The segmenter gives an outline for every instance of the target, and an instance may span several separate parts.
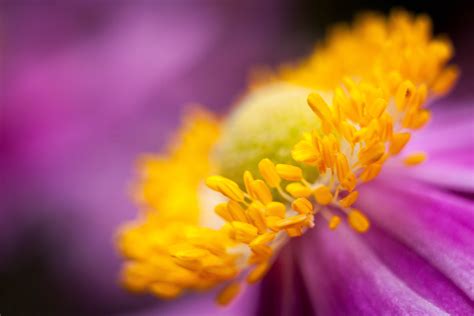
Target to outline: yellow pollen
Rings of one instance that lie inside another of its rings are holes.
[[[247,278],[247,282],[250,284],[256,283],[257,282],[265,275],[268,270],[270,266],[268,262],[264,262],[260,264],[250,272]]]
[[[254,226],[258,229],[259,233],[265,233],[267,229],[265,221],[264,213],[265,211],[264,207],[261,203],[257,202],[253,202],[248,209],[248,214]]]
[[[302,236],[302,231],[300,227],[290,227],[285,230],[289,237],[293,238]]]
[[[329,128],[333,126],[333,116],[331,110],[328,105],[319,94],[318,94],[313,93],[308,96],[308,103],[310,107],[313,111],[320,119],[323,122],[327,123]]]
[[[247,222],[248,220],[244,210],[241,205],[237,202],[230,200],[227,204],[227,208],[228,212],[231,216],[231,217],[234,221]]]
[[[408,142],[410,140],[411,134],[406,132],[402,133],[392,134],[392,140],[390,144],[390,154],[395,155],[399,153],[404,147]]]
[[[150,285],[150,291],[154,294],[158,296],[166,299],[170,299],[174,298],[180,294],[182,290],[180,287],[172,284],[160,282],[157,282]]]
[[[214,209],[215,213],[219,215],[224,220],[229,222],[235,219],[230,212],[228,208],[228,203],[219,203],[221,204],[216,205]]]
[[[309,187],[302,184],[302,183],[295,182],[287,185],[286,188],[287,192],[290,193],[291,196],[295,198],[300,198],[305,197],[305,198],[309,197],[312,193],[312,191]]]
[[[272,202],[266,205],[266,215],[269,216],[274,216],[282,218],[284,217],[286,212],[286,208],[284,204],[279,202]]]
[[[333,198],[333,196],[330,189],[326,186],[321,186],[315,190],[314,193],[315,198],[318,204],[322,205],[326,205],[330,204]]]
[[[243,193],[240,189],[236,183],[231,180],[218,176],[214,176],[206,178],[206,184],[211,188],[221,193],[225,196],[230,199],[241,203],[244,199]]]
[[[411,139],[411,134],[426,125],[432,117],[427,105],[431,100],[448,92],[456,80],[459,70],[449,63],[454,49],[447,39],[432,37],[429,19],[425,15],[415,16],[403,11],[394,11],[388,18],[371,13],[357,18],[352,27],[339,27],[333,30],[308,58],[293,66],[285,66],[255,82],[227,120],[219,122],[210,114],[202,110],[196,110],[186,117],[182,130],[173,140],[165,156],[146,155],[139,162],[139,176],[134,192],[141,210],[139,218],[120,229],[117,244],[126,261],[122,273],[122,282],[129,291],[152,293],[161,298],[173,298],[189,291],[200,291],[224,286],[216,297],[217,304],[226,305],[239,293],[243,282],[257,283],[268,271],[278,250],[291,238],[298,238],[322,219],[330,230],[335,230],[343,223],[359,233],[365,233],[372,224],[362,210],[356,209],[361,185],[374,179],[381,173],[386,162],[401,153]],[[413,153],[402,158],[406,166],[415,166],[426,160],[426,153]]]
[[[242,222],[236,221],[232,221],[234,222],[231,222],[233,229],[232,233],[232,237],[236,240],[245,243],[250,243],[253,239],[257,237],[258,233],[258,230],[254,225]]]
[[[295,200],[294,200],[292,204],[292,208],[296,211],[301,214],[308,214],[312,213],[313,209],[313,205],[312,204],[308,199],[304,198],[299,198]]]
[[[224,306],[230,303],[239,293],[241,289],[241,287],[240,283],[234,282],[236,283],[232,283],[224,288],[224,289],[220,291],[216,299],[216,302],[220,305]]]
[[[427,158],[425,153],[421,152],[419,153],[415,153],[408,155],[410,156],[405,157],[403,161],[405,165],[410,166],[414,166],[423,163],[426,159]]]
[[[459,75],[459,71],[457,67],[455,66],[449,66],[443,70],[436,79],[433,84],[432,88],[435,93],[441,95],[445,94],[450,90],[452,86],[454,81],[456,80]]]
[[[275,233],[271,232],[270,232],[257,236],[249,245],[250,247],[254,247],[267,244],[268,243],[274,240],[275,236]]]
[[[361,212],[357,210],[353,210],[349,213],[348,217],[349,223],[353,229],[354,228],[357,231],[361,233],[365,232],[369,229],[370,225],[369,221],[366,216],[361,213]]]
[[[268,159],[262,159],[258,165],[260,173],[267,183],[271,188],[275,188],[279,186],[281,181],[280,177],[272,161]]]
[[[344,198],[339,201],[340,205],[345,208],[352,206],[357,200],[359,193],[358,195],[358,191],[353,191]]]
[[[338,227],[342,220],[341,219],[339,216],[332,216],[330,219],[329,223],[329,227],[331,230],[335,230]]]
[[[367,182],[372,180],[376,177],[377,177],[380,172],[382,168],[382,165],[379,163],[375,163],[366,167],[362,172],[359,177],[362,182]]]
[[[253,194],[256,198],[258,200],[265,204],[272,202],[272,195],[269,189],[263,180],[254,180],[251,184],[251,186]]]
[[[276,171],[279,176],[284,179],[288,181],[300,181],[302,178],[302,172],[301,168],[295,166],[283,164],[280,164],[276,165]]]
[[[276,224],[277,227],[281,229],[282,228],[288,228],[292,226],[298,225],[304,223],[307,219],[307,215],[305,214],[301,214],[299,215],[292,216],[284,219],[279,220]]]

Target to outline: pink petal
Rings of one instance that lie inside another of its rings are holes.
[[[359,235],[343,225],[334,232],[321,225],[314,229],[298,243],[299,258],[303,275],[317,315],[378,315],[382,314],[399,315],[411,315],[444,314],[440,308],[419,294],[398,278],[396,274],[387,267],[368,246]]]
[[[262,281],[258,307],[256,311],[256,315],[278,315],[282,316],[286,315],[290,316],[295,315],[305,315],[314,314],[311,299],[306,287],[300,267],[297,261],[300,254],[291,242],[277,255],[277,259],[269,272]]]
[[[412,134],[412,140],[403,153],[409,153],[415,151],[425,151],[428,155],[428,160],[423,164],[414,168],[401,168],[401,162],[389,164],[387,174],[399,176],[402,174],[430,183],[454,190],[466,192],[474,192],[474,109],[471,105],[459,104],[446,104],[446,106],[435,108],[433,112],[433,122],[425,129],[419,132]]]
[[[402,182],[379,181],[374,185],[361,190],[361,196],[358,207],[362,208],[375,224],[414,251],[442,273],[462,290],[470,299],[474,301],[474,206],[472,202],[457,197],[417,183],[408,181]]]

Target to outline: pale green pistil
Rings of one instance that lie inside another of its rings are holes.
[[[257,89],[248,94],[241,102],[225,124],[223,130],[222,135],[216,146],[214,153],[214,159],[218,168],[218,173],[241,184],[244,171],[248,170],[257,175],[257,167],[260,160],[268,158],[277,163],[286,163],[297,164],[291,157],[291,150],[294,144],[298,142],[305,132],[309,132],[319,125],[317,118],[308,106],[306,99],[312,90],[306,88],[284,83],[277,83]],[[317,176],[313,170],[307,177],[312,180]]]

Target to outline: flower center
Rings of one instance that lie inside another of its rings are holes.
[[[352,28],[338,28],[315,52],[312,56],[295,67],[285,67],[249,92],[221,129],[217,120],[201,111],[192,116],[165,156],[152,156],[143,161],[137,193],[143,211],[137,222],[123,229],[118,243],[122,253],[129,259],[123,270],[123,282],[130,290],[152,292],[160,297],[173,298],[188,290],[202,290],[222,285],[216,302],[227,305],[238,292],[241,282],[255,283],[265,275],[277,251],[287,239],[300,236],[317,221],[326,221],[329,229],[336,229],[344,220],[356,231],[362,233],[369,229],[370,223],[363,213],[354,207],[359,194],[358,186],[375,178],[387,159],[399,154],[410,139],[411,133],[423,127],[430,120],[430,113],[426,108],[426,101],[449,91],[457,76],[457,68],[447,64],[452,54],[451,44],[445,39],[431,37],[429,20],[424,16],[415,17],[397,10],[387,19],[373,14],[357,20]],[[405,157],[404,163],[409,166],[421,163],[425,158],[425,154],[417,153]],[[201,189],[204,181],[209,188],[223,196],[222,200],[214,198]],[[220,220],[204,212],[203,208],[216,213]],[[203,205],[203,201],[216,201],[216,206]],[[219,174],[208,177],[210,172]],[[320,91],[332,91],[324,95]]]
[[[214,159],[218,169],[218,173],[232,180],[241,185],[243,185],[242,174],[247,170],[255,174],[258,170],[258,164],[264,157],[282,163],[294,163],[301,167],[304,165],[295,162],[291,156],[291,147],[302,137],[305,132],[309,132],[319,125],[317,118],[307,105],[306,97],[312,90],[292,84],[280,82],[256,89],[243,98],[225,124],[220,139],[217,144],[214,153]],[[317,173],[313,168],[306,168],[308,178],[315,180]]]

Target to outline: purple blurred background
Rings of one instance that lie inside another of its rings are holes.
[[[87,312],[96,314],[132,313],[162,303],[151,297],[134,297],[116,285],[120,261],[113,244],[114,232],[119,224],[135,217],[136,210],[127,193],[134,173],[134,161],[140,153],[158,151],[177,125],[183,109],[191,103],[203,104],[221,114],[245,89],[249,72],[257,66],[276,64],[306,55],[326,27],[336,21],[348,20],[361,9],[377,9],[387,12],[390,7],[400,5],[412,10],[431,13],[437,32],[448,32],[454,40],[463,73],[461,81],[452,98],[473,98],[469,83],[474,65],[469,60],[473,53],[472,22],[467,18],[473,7],[455,3],[449,7],[441,6],[423,7],[423,1],[396,3],[326,1],[180,1],[118,1],[45,1],[5,1],[0,4],[0,57],[2,61],[0,112],[0,312],[7,315],[20,313],[71,314]]]

